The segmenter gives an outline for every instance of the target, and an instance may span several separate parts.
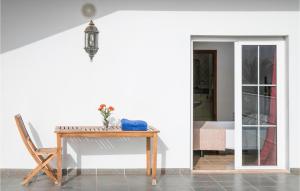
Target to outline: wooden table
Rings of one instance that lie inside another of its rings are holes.
[[[156,185],[157,154],[157,150],[158,136],[159,130],[152,128],[150,128],[146,131],[123,131],[118,127],[109,127],[109,130],[99,126],[57,126],[55,130],[57,137],[57,177],[59,184],[61,184],[62,178],[62,138],[65,137],[146,137],[146,174],[150,177],[152,171],[152,185]],[[152,170],[151,172],[151,162],[150,158],[151,142],[151,138],[153,139],[152,144]]]

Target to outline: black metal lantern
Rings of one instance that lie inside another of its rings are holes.
[[[85,48],[84,48],[85,50],[89,55],[91,61],[92,61],[94,56],[97,52],[99,48],[98,47],[98,34],[99,32],[97,28],[93,22],[92,20],[91,20],[88,26],[85,30]]]

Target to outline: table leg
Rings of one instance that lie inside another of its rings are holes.
[[[146,165],[147,169],[146,167],[147,170],[146,173],[148,177],[151,173],[151,166],[150,153],[151,145],[151,141],[150,137],[146,137]]]
[[[153,141],[152,154],[152,185],[156,185],[156,172],[157,168],[156,170],[157,166],[157,151],[158,137],[156,133],[155,133],[153,137]]]
[[[61,185],[62,179],[62,150],[61,141],[61,137],[58,133],[57,136],[57,176],[58,184]]]

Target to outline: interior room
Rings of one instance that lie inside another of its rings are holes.
[[[232,170],[234,167],[234,105],[234,42],[196,42],[193,43],[193,170]]]

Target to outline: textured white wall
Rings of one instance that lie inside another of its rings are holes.
[[[292,52],[291,51],[291,49],[295,50],[297,55],[294,59],[289,58],[290,65],[289,66],[289,93],[290,91],[289,98],[289,107],[290,105],[289,112],[289,132],[290,138],[289,136],[290,158],[290,167],[293,168],[300,168],[300,154],[299,150],[300,140],[300,129],[298,125],[299,121],[299,114],[300,102],[299,98],[300,92],[300,85],[299,87],[300,79],[300,75],[299,77],[300,69],[300,58],[299,54],[300,46],[300,40],[299,36],[300,32],[300,13],[298,10],[298,20],[296,25],[297,27],[298,25],[296,34],[298,34],[298,39],[290,38],[289,40],[290,45],[288,51]],[[295,41],[299,43],[296,43],[291,41]],[[293,65],[293,59],[295,63]]]
[[[4,133],[2,123],[3,125],[2,121],[3,115],[2,110],[3,112],[3,103],[2,105],[3,101],[2,96],[3,92],[2,85],[3,87],[2,83],[3,79],[2,81],[3,76],[2,71],[2,55],[0,55],[0,138],[1,144],[2,145],[3,135]],[[4,152],[2,150],[2,146],[1,146],[0,145],[0,150],[1,156]],[[0,157],[0,164],[2,164],[2,157]]]
[[[194,42],[194,50],[217,50],[217,121],[233,121],[234,111],[234,43],[230,42]]]
[[[296,23],[298,18],[295,12],[184,12],[120,11],[95,20],[96,24],[100,30],[99,51],[92,64],[83,49],[83,31],[86,25],[82,25],[49,37],[17,49],[2,54],[2,72],[3,86],[1,91],[3,104],[1,130],[3,135],[1,139],[1,160],[0,168],[31,168],[35,165],[22,143],[14,123],[13,114],[22,113],[33,135],[38,135],[40,140],[36,139],[37,143],[47,146],[55,146],[54,125],[73,124],[93,125],[101,123],[101,118],[96,109],[99,104],[104,102],[115,106],[115,118],[125,117],[145,120],[160,130],[159,158],[158,165],[170,168],[190,168],[190,35],[289,35],[289,64],[290,96],[294,99],[290,101],[290,167],[300,167],[300,155],[296,147],[300,144],[298,122],[296,112],[300,105],[296,96],[300,89],[298,85],[300,68],[297,64],[299,57],[296,45],[298,36]],[[75,139],[67,141],[69,154],[65,156],[64,166],[78,166],[82,168],[141,168],[145,166],[144,157],[145,141],[132,139],[88,139]]]

